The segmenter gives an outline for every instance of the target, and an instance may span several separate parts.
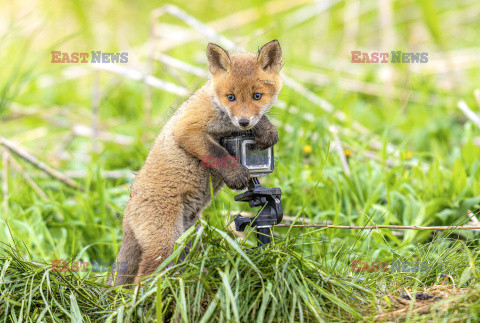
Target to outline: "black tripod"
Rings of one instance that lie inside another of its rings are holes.
[[[234,197],[236,201],[248,202],[250,207],[263,207],[258,212],[256,216],[252,218],[246,217],[239,215],[235,218],[236,231],[244,232],[246,226],[255,227],[257,234],[258,246],[262,246],[271,242],[271,227],[281,222],[283,218],[283,212],[281,202],[281,188],[268,188],[262,187],[257,177],[249,180],[247,191]]]

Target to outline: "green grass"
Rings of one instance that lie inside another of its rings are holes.
[[[450,232],[276,228],[274,245],[264,250],[254,249],[254,235],[237,239],[229,225],[236,211],[251,211],[247,206],[233,201],[236,193],[224,188],[203,214],[204,228],[184,239],[198,241],[186,260],[149,278],[140,290],[105,289],[106,274],[52,272],[51,260],[112,262],[121,244],[121,220],[131,180],[144,161],[158,131],[185,98],[154,88],[150,99],[144,83],[104,71],[99,73],[99,130],[130,137],[127,145],[101,139],[96,152],[91,138],[71,134],[76,125],[92,126],[93,64],[52,64],[50,50],[129,52],[129,67],[144,70],[147,59],[149,21],[152,10],[161,5],[143,1],[131,4],[108,1],[100,3],[55,1],[51,5],[2,3],[0,18],[0,134],[62,172],[81,172],[75,179],[86,191],[75,190],[47,176],[22,159],[12,156],[46,195],[46,199],[27,183],[23,175],[10,161],[7,171],[8,194],[0,195],[0,240],[4,245],[0,262],[0,317],[5,321],[82,320],[148,321],[157,318],[190,321],[291,321],[312,321],[395,320],[479,320],[479,250],[478,232],[454,230]],[[227,22],[211,25],[224,36],[252,52],[274,37],[280,40],[284,56],[284,73],[347,116],[342,121],[304,95],[285,84],[279,99],[286,103],[272,109],[270,116],[280,133],[280,141],[274,148],[278,161],[275,172],[262,180],[266,187],[281,187],[283,208],[286,215],[307,218],[312,222],[351,225],[393,224],[422,226],[467,224],[469,210],[478,216],[480,209],[480,129],[456,107],[461,99],[477,114],[480,108],[473,91],[480,88],[478,2],[419,1],[361,2],[357,8],[349,1],[334,1],[326,12],[314,4],[295,5],[284,0],[262,4],[249,0],[226,5],[219,1],[181,2],[178,6],[204,23],[228,17]],[[352,64],[350,50],[429,52],[429,64]],[[428,262],[428,271],[416,273],[351,273],[351,260],[390,262],[395,261]],[[418,303],[401,313],[396,298],[410,291],[422,291],[448,284],[449,294],[422,314],[415,310]],[[195,66],[206,69],[205,46],[210,39],[199,37],[180,46],[167,49],[164,53]],[[206,80],[155,61],[152,75],[194,91]],[[351,176],[345,175],[329,126],[335,125],[347,156]],[[157,22],[180,28],[189,27],[172,16],[162,16]],[[158,46],[171,45],[170,32],[162,31]],[[441,274],[450,274],[458,289],[455,293],[451,279],[442,284]],[[393,19],[383,23],[380,18],[389,12]],[[146,105],[152,105],[152,116],[147,115]],[[379,144],[373,148],[368,142],[374,138]],[[355,123],[362,124],[365,130],[359,132]],[[110,177],[113,170],[122,176]]]
[[[355,247],[342,245],[334,255],[327,253],[305,255],[303,246],[310,238],[308,233],[295,235],[293,239],[277,241],[270,247],[263,249],[248,248],[244,241],[239,244],[225,233],[205,223],[196,232],[192,230],[181,238],[174,253],[159,269],[160,273],[144,281],[143,288],[132,291],[116,288],[105,288],[102,284],[104,279],[93,274],[65,271],[59,272],[50,265],[33,261],[31,256],[21,255],[15,248],[4,246],[0,260],[2,284],[2,297],[4,301],[2,316],[6,318],[28,318],[34,321],[47,317],[54,320],[70,319],[76,321],[80,318],[92,321],[133,320],[148,321],[158,318],[187,321],[289,321],[352,320],[373,319],[377,312],[388,311],[397,296],[405,293],[404,288],[409,286],[413,293],[440,282],[442,273],[451,275],[459,286],[472,285],[478,280],[478,247],[442,237],[423,245],[413,252],[419,261],[429,264],[424,272],[383,272],[363,273],[352,276],[350,259],[355,256]],[[439,313],[435,309],[422,318],[468,318],[478,321],[479,291],[475,288],[469,288],[467,292],[441,301],[441,305],[447,304],[447,310]],[[190,252],[184,262],[176,262],[188,241],[191,245]],[[173,259],[177,264],[165,270],[166,265]],[[410,261],[415,260],[410,258],[400,259]]]

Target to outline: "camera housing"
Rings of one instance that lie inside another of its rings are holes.
[[[255,145],[254,135],[249,131],[245,132],[233,133],[232,136],[221,138],[220,143],[229,153],[229,154],[237,159],[240,165],[245,166],[249,171],[251,177],[258,177],[265,176],[273,172],[274,168],[274,151],[272,146],[264,150],[259,150]]]

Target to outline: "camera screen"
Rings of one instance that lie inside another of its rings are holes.
[[[268,150],[261,150],[257,149],[253,143],[245,143],[245,166],[248,168],[252,167],[253,168],[269,168],[271,161]]]
[[[248,168],[251,176],[256,177],[268,175],[269,173],[273,172],[274,166],[273,160],[274,156],[273,147],[263,150],[257,149],[254,143],[254,137],[248,138],[244,136],[239,136],[237,137],[231,137],[223,139],[221,143],[227,150],[229,154],[237,158],[240,164]]]

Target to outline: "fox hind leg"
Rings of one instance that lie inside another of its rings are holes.
[[[139,266],[137,277],[134,284],[138,284],[143,277],[153,273],[159,266],[165,260],[173,253],[175,241],[184,233],[183,224],[180,218],[176,225],[168,228],[159,228],[147,234],[143,234],[142,239],[149,241],[155,241],[155,237],[162,236],[163,243],[156,243],[142,244],[143,248],[142,259]]]
[[[133,232],[129,226],[125,224],[124,228],[123,239],[120,250],[117,257],[118,261],[116,268],[113,268],[107,285],[112,285],[116,272],[115,286],[124,285],[132,285],[137,274],[138,270],[138,265],[142,258],[142,250]]]

